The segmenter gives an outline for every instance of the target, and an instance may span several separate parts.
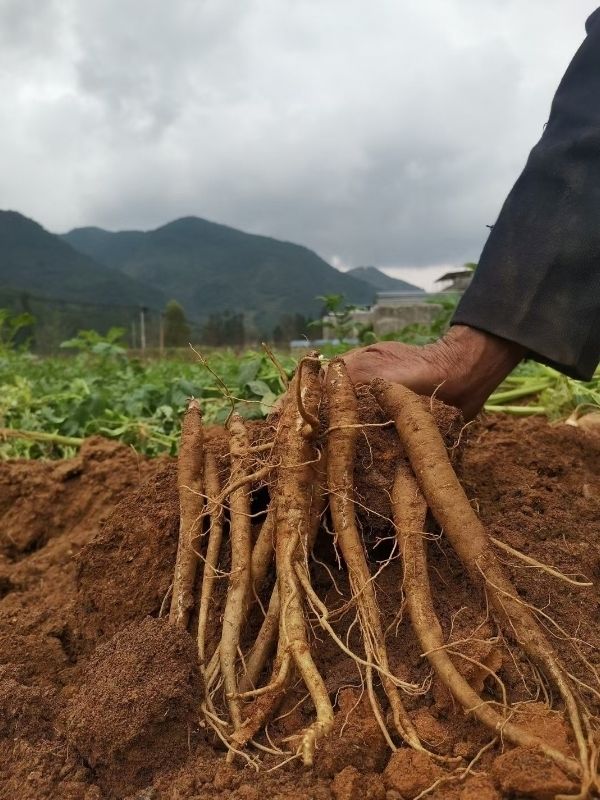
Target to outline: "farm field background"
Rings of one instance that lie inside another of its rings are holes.
[[[206,424],[224,422],[231,408],[231,402],[226,399],[226,387],[245,417],[259,418],[266,415],[282,389],[282,381],[277,370],[264,353],[250,352],[240,356],[228,351],[210,352],[208,362],[213,373],[199,361],[181,356],[161,359],[141,359],[116,352],[45,358],[26,353],[5,352],[0,357],[0,385],[3,389],[0,404],[0,423],[2,427],[1,458],[67,457],[73,454],[83,438],[98,435],[120,440],[147,456],[176,452],[181,414],[187,398],[193,396],[201,399]],[[295,361],[283,355],[281,362],[291,374]],[[32,437],[14,438],[10,431],[30,433]]]
[[[237,353],[231,350],[182,351],[162,358],[143,358],[129,354],[111,339],[88,333],[74,340],[77,354],[43,357],[5,346],[0,352],[0,458],[68,457],[73,455],[85,437],[100,435],[128,444],[144,455],[174,454],[177,448],[180,416],[188,396],[199,397],[207,424],[224,422],[233,405],[245,418],[260,418],[267,415],[284,388],[284,375],[292,376],[298,356],[277,352],[275,364],[264,351],[253,350]],[[488,402],[487,410],[521,416],[543,415],[553,420],[584,414],[600,406],[600,370],[588,384],[572,380],[541,364],[525,361],[498,389]],[[341,345],[325,351],[324,357],[343,351],[350,346]]]

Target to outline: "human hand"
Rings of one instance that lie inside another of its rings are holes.
[[[446,335],[430,345],[420,346],[409,345],[398,342],[382,342],[354,350],[342,356],[353,384],[368,383],[376,377],[404,385],[421,395],[432,395],[435,391],[436,397],[460,409],[467,421],[476,415],[492,392],[525,355],[525,347],[482,331],[462,325],[456,325],[451,327]]]

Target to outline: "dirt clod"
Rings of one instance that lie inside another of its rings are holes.
[[[361,774],[354,766],[348,766],[336,775],[332,783],[332,792],[335,800],[385,800],[386,793],[384,785],[380,776],[372,773],[365,775]]]
[[[485,775],[469,776],[460,790],[459,800],[501,800],[501,797],[492,780]]]
[[[433,784],[437,779],[443,775],[443,770],[424,753],[403,747],[393,753],[384,771],[383,776],[385,787],[397,791],[406,800],[411,800]]]
[[[195,721],[194,709],[199,690],[194,646],[191,636],[161,620],[148,618],[142,622],[131,624],[98,648],[83,673],[80,687],[68,705],[66,716],[67,739],[93,768],[100,779],[101,786],[119,794],[146,785],[152,777],[157,765],[167,759],[173,766],[185,759]]]
[[[355,690],[345,689],[339,693],[339,707],[335,718],[334,727],[329,737],[323,740],[315,754],[315,771],[319,776],[331,777],[349,766],[355,766],[364,772],[380,772],[388,759],[389,753],[387,745],[366,698],[360,696]]]
[[[536,751],[523,748],[515,748],[496,758],[492,768],[492,774],[494,779],[504,793],[530,797],[536,800],[551,800],[558,794],[568,794],[575,793],[577,789],[576,784],[563,773],[558,767],[542,754]]]
[[[107,639],[125,624],[158,613],[169,591],[177,547],[178,519],[178,507],[175,466],[171,463],[155,473],[144,485],[131,494],[116,507],[99,535],[90,541],[77,556],[78,624],[83,645],[89,647]]]

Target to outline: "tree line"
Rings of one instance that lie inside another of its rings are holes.
[[[112,328],[122,328],[124,345],[133,349],[186,347],[190,342],[212,346],[227,346],[237,348],[257,343],[264,339],[279,345],[287,345],[291,340],[318,334],[308,318],[300,313],[283,313],[272,330],[260,330],[241,313],[227,310],[211,313],[205,320],[190,320],[179,302],[171,299],[162,311],[129,305],[112,306],[90,303],[82,303],[38,296],[29,293],[0,289],[0,310],[5,309],[7,313],[20,319],[19,331],[14,334],[15,345],[25,345],[33,351],[41,353],[55,353],[63,341],[74,336],[81,330],[90,329],[105,332]]]

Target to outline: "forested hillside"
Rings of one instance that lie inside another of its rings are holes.
[[[0,282],[1,286],[74,301],[85,301],[109,305],[114,304],[133,303],[159,307],[164,303],[164,295],[160,290],[122,273],[73,248],[62,238],[50,233],[34,221],[14,211],[0,211]]]
[[[76,250],[60,237],[48,232],[36,222],[14,211],[0,211],[0,308],[7,308],[14,312],[30,312],[36,317],[35,335],[36,345],[42,349],[51,349],[81,328],[94,328],[105,330],[112,325],[125,325],[141,306],[159,309],[165,306],[165,297],[160,290],[103,264]]]
[[[316,295],[341,294],[351,303],[368,304],[373,300],[375,292],[372,286],[347,274],[339,272],[308,248],[268,237],[250,234],[196,217],[186,217],[145,233],[137,231],[110,232],[96,228],[75,229],[62,238],[84,253],[134,278],[150,284],[183,305],[188,316],[199,321],[224,311],[243,313],[245,324],[264,334],[269,333],[291,312],[311,317],[319,314],[321,306]]]

